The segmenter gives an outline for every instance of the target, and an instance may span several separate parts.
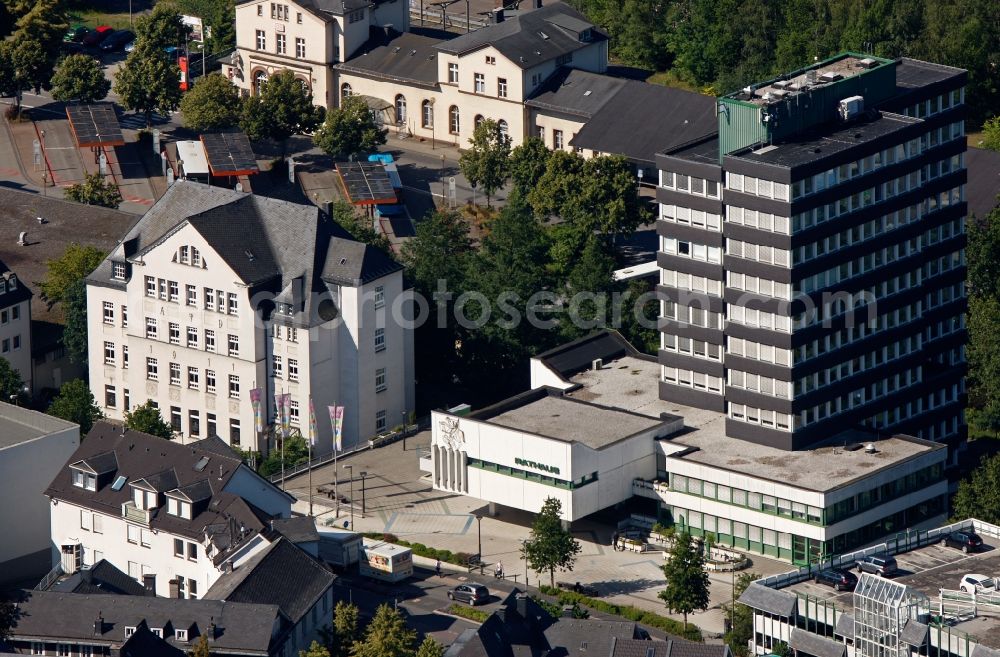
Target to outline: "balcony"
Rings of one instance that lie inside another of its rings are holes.
[[[659,500],[670,490],[667,483],[656,480],[651,481],[637,478],[633,480],[632,486],[633,494],[641,497],[645,497],[651,499]]]
[[[122,516],[126,521],[141,524],[147,527],[149,526],[150,516],[149,511],[136,507],[134,501],[130,501],[122,504]]]

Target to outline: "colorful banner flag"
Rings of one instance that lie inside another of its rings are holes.
[[[311,396],[309,398],[309,444],[315,448],[316,443],[316,438],[318,434],[313,400]]]
[[[336,452],[343,451],[342,440],[342,428],[345,408],[342,406],[328,406],[334,438],[334,448]]]
[[[263,415],[261,407],[262,391],[260,388],[254,388],[250,390],[250,398],[253,409],[255,424],[255,430],[259,433],[263,432]]]
[[[290,423],[291,417],[291,393],[284,393],[282,396],[282,426],[283,434],[286,438],[290,435],[291,427]]]
[[[283,431],[285,423],[284,421],[283,394],[276,392],[274,396],[275,400],[275,437],[284,437]]]

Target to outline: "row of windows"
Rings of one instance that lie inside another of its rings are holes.
[[[669,477],[669,487],[674,491],[698,496],[733,505],[814,524],[822,524],[822,508],[800,503],[778,497],[750,491],[672,473]]]
[[[661,348],[666,350],[699,358],[703,358],[717,361],[721,360],[721,346],[708,342],[674,335],[667,333],[661,333]]]
[[[494,472],[554,487],[573,490],[585,486],[598,480],[598,472],[593,472],[573,481],[563,480],[539,472],[526,470],[475,458],[467,458],[468,467]]]
[[[794,182],[791,187],[791,191],[793,200],[813,194],[846,182],[854,178],[871,173],[881,168],[919,156],[922,152],[920,138],[914,138],[905,143],[899,144],[851,162],[845,163],[801,180]]]
[[[298,329],[293,327],[288,327],[274,324],[271,331],[272,337],[277,340],[285,340],[291,343],[297,343],[298,333]]]
[[[742,404],[728,403],[728,416],[733,420],[788,432],[793,430],[793,417],[787,414],[765,409],[760,409]]]
[[[965,89],[961,88],[938,96],[927,99],[906,108],[901,113],[912,117],[923,118],[933,115],[964,103]]]
[[[671,204],[661,204],[661,219],[671,222],[680,224],[689,225],[700,228],[717,232],[721,232],[721,216],[717,214],[675,205]]]
[[[792,321],[790,317],[756,309],[730,304],[727,310],[727,321],[755,328],[761,328],[788,333],[792,332]]]
[[[806,394],[858,374],[870,372],[886,363],[896,360],[919,350],[922,344],[920,335],[906,338],[825,369],[810,374],[795,381],[795,395]],[[886,387],[891,392],[901,387],[912,385],[920,381],[921,371],[917,370],[908,370],[888,377]]]
[[[784,267],[790,267],[790,254],[788,250],[726,238],[726,254],[758,262]]]
[[[738,272],[727,271],[727,284],[729,288],[745,291],[754,294],[791,301],[793,292],[792,285]]]
[[[792,386],[787,381],[745,372],[738,370],[727,370],[727,385],[766,395],[784,399],[792,399]]]
[[[664,237],[661,237],[661,250],[665,253],[699,261],[721,264],[723,251],[720,247],[714,247],[696,243]]]
[[[878,270],[889,264],[916,254],[920,251],[919,238],[914,238],[903,242],[897,243],[856,258],[843,261],[835,267],[802,279],[796,283],[796,293],[803,292],[807,294],[817,290],[825,289],[872,271]]]
[[[205,287],[203,291],[203,306],[205,310],[216,311],[225,314],[234,315],[238,314],[238,299],[235,293],[230,293]],[[180,303],[180,286],[178,282],[150,276],[145,276],[145,296],[149,298],[156,298],[173,303]],[[193,285],[185,285],[185,305],[189,307],[198,307],[197,287]]]
[[[284,362],[282,356],[278,355],[273,355],[272,360],[272,376],[279,379],[284,377],[286,373],[288,381],[297,382],[299,379],[299,367],[297,359],[287,358],[287,371],[283,366]]]
[[[726,213],[725,222],[746,226],[757,229],[786,235],[790,234],[790,221],[788,217],[735,206],[726,206]]]
[[[0,325],[5,325],[12,321],[16,321],[20,319],[20,304],[12,306],[8,309],[0,310]]]
[[[893,328],[904,325],[919,318],[923,304],[921,300],[870,318],[865,315],[861,315],[861,320],[842,329],[811,341],[797,348],[794,357],[794,364],[802,363],[833,350],[839,349],[866,338],[879,331]]]
[[[792,366],[792,350],[763,344],[730,336],[727,337],[728,353],[754,360],[788,367]]]
[[[168,362],[169,382],[171,386],[180,386],[182,382],[182,369],[180,363]],[[153,357],[146,357],[146,379],[152,381],[159,381],[158,359]],[[241,389],[239,375],[232,374],[228,376],[228,393],[230,398],[239,400]],[[217,389],[216,371],[205,369],[205,391],[214,394]],[[198,368],[188,367],[187,375],[188,387],[192,389],[200,389],[199,372]]]
[[[709,375],[702,373],[684,369],[664,366],[662,370],[663,381],[675,385],[687,387],[714,394],[722,394],[723,385],[722,378]]]
[[[672,270],[662,269],[660,272],[662,285],[684,290],[690,290],[696,292],[708,294],[718,297],[722,297],[722,282],[707,277],[697,276]]]
[[[789,201],[789,185],[786,184],[739,174],[727,172],[727,188],[732,190],[767,198],[783,201]]]
[[[715,329],[723,329],[723,317],[721,313],[714,312],[691,306],[681,305],[669,300],[662,301],[661,315],[665,318],[686,324]]]
[[[673,189],[695,195],[711,198],[719,198],[720,194],[719,183],[715,181],[692,177],[683,174],[664,171],[660,170],[660,185],[665,188],[669,189]]]
[[[18,282],[17,277],[13,275],[10,275],[6,277],[0,277],[0,294],[3,294],[9,291],[15,291],[18,286]]]
[[[566,144],[565,138],[563,130],[553,128],[551,146],[552,150],[565,150]],[[546,139],[546,130],[544,126],[538,126],[536,135],[544,144],[549,145]],[[583,147],[574,147],[574,152],[583,153]],[[576,133],[573,133],[571,140],[576,137]],[[599,155],[596,151],[595,156]]]
[[[9,353],[12,351],[19,351],[21,347],[21,336],[20,334],[0,340],[0,353]]]
[[[802,411],[799,416],[798,426],[804,427],[837,415],[885,396],[891,394],[890,389],[895,390],[898,386],[896,380],[899,375],[907,376],[905,372],[894,374],[890,381],[884,379],[871,383]],[[922,412],[921,408],[912,409],[907,407],[905,415],[894,417],[892,423]],[[921,367],[911,368],[917,371],[909,375],[910,380],[919,380],[922,375]]]
[[[283,33],[278,32],[275,36],[275,54],[282,55],[287,55],[287,36]],[[265,30],[256,30],[255,43],[257,51],[267,51],[267,36]],[[301,37],[295,37],[295,59],[302,59],[306,58],[306,46],[305,39]]]

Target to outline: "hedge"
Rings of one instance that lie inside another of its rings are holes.
[[[621,617],[647,626],[656,628],[669,634],[682,637],[691,641],[703,642],[703,637],[700,630],[697,626],[689,624],[685,627],[683,623],[674,619],[628,605],[618,605],[591,598],[579,593],[564,590],[544,585],[540,585],[539,589],[541,593],[556,597],[562,605],[579,604],[600,612]]]
[[[479,623],[483,623],[490,617],[490,612],[459,604],[451,604],[445,611],[450,614],[464,618]]]
[[[433,548],[420,543],[411,543],[405,540],[400,539],[396,536],[390,533],[372,532],[363,533],[364,537],[372,539],[379,540],[405,547],[409,547],[415,555],[438,560],[460,566],[467,566],[473,555],[467,553],[461,552],[454,553],[449,550]]]

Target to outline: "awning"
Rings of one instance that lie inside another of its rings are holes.
[[[739,602],[755,609],[786,618],[794,616],[797,604],[797,599],[795,595],[787,592],[781,591],[752,582],[740,597]]]
[[[855,620],[852,614],[845,613],[841,613],[837,620],[835,630],[835,635],[854,638],[855,634]]]
[[[928,636],[928,626],[914,620],[910,619],[904,626],[900,634],[900,640],[906,644],[915,647],[920,647],[926,643]]]
[[[371,110],[376,111],[384,111],[393,109],[393,104],[385,100],[371,96],[359,94],[355,96],[362,99]]]
[[[791,629],[789,645],[796,651],[817,657],[846,657],[846,645],[838,641],[796,628]]]

